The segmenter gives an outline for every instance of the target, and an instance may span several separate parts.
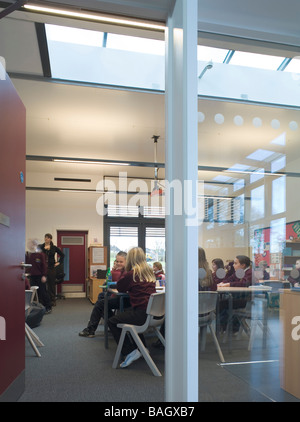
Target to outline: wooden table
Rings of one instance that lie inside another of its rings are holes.
[[[281,344],[280,353],[280,387],[300,400],[300,334],[300,292],[287,289],[281,290],[280,301]]]

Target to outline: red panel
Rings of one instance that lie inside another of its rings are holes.
[[[4,317],[6,324],[6,340],[0,340],[0,396],[25,368],[24,300],[24,282],[22,278],[23,269],[18,265],[24,260],[25,246],[25,182],[21,174],[25,175],[25,155],[26,151],[25,118],[25,109],[8,77],[6,80],[0,80],[0,140],[1,144],[0,167],[0,213],[9,218],[9,225],[0,224],[0,317]]]

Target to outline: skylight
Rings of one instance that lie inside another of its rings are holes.
[[[106,44],[106,48],[110,48],[120,50],[132,51],[140,53],[152,54],[156,55],[165,56],[165,43],[164,41],[149,39],[135,37],[131,36],[127,36],[116,34],[108,34]]]
[[[59,26],[57,25],[45,25],[46,30],[47,40],[50,41],[62,42],[81,45],[94,46],[102,46],[103,42],[103,36],[104,36],[103,32],[94,31],[88,30],[84,30],[76,28]]]
[[[51,72],[52,77],[57,79],[87,83],[93,83],[117,87],[147,89],[161,91],[165,91],[165,41],[140,37],[45,24]],[[246,99],[251,101],[266,102],[294,105],[299,105],[299,85],[295,86],[300,76],[300,56],[291,60],[280,57],[231,50],[198,45],[197,52],[198,62],[198,94],[216,97]],[[281,87],[284,83],[284,89],[273,90],[273,86],[278,82]]]
[[[52,78],[110,85],[147,89],[153,89],[163,91],[165,87],[165,76],[164,41],[86,30],[45,24]]]
[[[286,67],[284,71],[286,72],[290,72],[300,74],[300,56],[293,58]]]
[[[223,49],[204,46],[199,46],[198,44],[197,52],[197,56],[198,60],[203,61],[210,61],[218,63],[223,63],[227,55],[228,51],[229,50]]]
[[[274,70],[278,69],[278,68],[283,61],[285,57],[281,57],[266,55],[237,51],[235,51],[229,63],[231,65],[235,65],[244,66],[263,69]]]

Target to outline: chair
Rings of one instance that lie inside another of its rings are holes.
[[[154,362],[150,356],[149,352],[144,345],[139,336],[139,334],[143,333],[150,328],[151,330],[152,328],[164,346],[165,344],[165,340],[158,328],[164,321],[165,311],[165,295],[164,291],[159,293],[155,293],[150,296],[146,312],[147,316],[146,322],[142,326],[138,326],[127,324],[118,324],[117,326],[122,329],[122,331],[116,352],[112,367],[115,369],[118,365],[124,340],[127,333],[130,333],[138,348],[141,353],[146,361],[152,372],[154,376],[161,376],[161,374]]]
[[[223,364],[225,362],[215,331],[212,324],[215,318],[216,307],[217,305],[218,293],[214,291],[199,291],[199,308],[198,312],[199,316],[200,341],[200,352],[205,350],[206,339],[207,327],[209,327],[212,336],[220,359]]]
[[[268,308],[273,309],[279,309],[280,305],[280,300],[279,291],[282,289],[286,288],[290,288],[290,284],[288,281],[284,281],[284,280],[279,282],[277,281],[268,280],[263,282],[264,285],[267,286],[271,287],[272,289],[271,291],[267,293],[268,304]]]
[[[258,295],[247,302],[246,307],[242,309],[238,309],[234,310],[232,316],[237,318],[240,323],[239,335],[244,331],[249,337],[248,350],[249,352],[252,348],[255,337],[257,326],[259,326],[263,333],[263,342],[264,346],[268,334],[271,338],[271,332],[267,324],[267,314],[268,300],[260,295]],[[247,324],[247,320],[251,321],[251,325]]]
[[[38,287],[37,286],[33,286],[30,290],[25,290],[25,334],[36,355],[36,356],[41,357],[41,355],[38,349],[37,350],[37,346],[41,347],[44,346],[44,345],[39,338],[34,332],[28,325],[26,322],[26,318],[30,313],[32,305],[32,303],[35,297],[37,297],[37,291]]]

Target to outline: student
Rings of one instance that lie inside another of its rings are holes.
[[[294,287],[299,287],[300,285],[300,259],[297,259],[296,262],[295,267],[295,271],[294,269],[292,273],[293,275],[292,277],[291,274],[288,278],[288,280],[292,285]],[[298,271],[298,276],[295,275],[297,275],[296,271]]]
[[[229,277],[235,273],[234,266],[234,261],[232,260],[227,260],[226,262],[227,264],[225,265],[226,277],[227,278]]]
[[[79,334],[79,336],[84,337],[91,338],[95,337],[95,333],[99,324],[101,319],[104,315],[104,305],[105,301],[103,293],[100,293],[92,311],[87,327],[82,330]],[[125,270],[126,259],[127,253],[122,251],[121,251],[116,255],[116,259],[114,265],[111,271],[112,279],[113,282],[117,282],[123,274]],[[120,297],[119,297],[111,293],[108,299],[108,315],[109,317],[113,315],[113,309],[119,309],[120,305]],[[125,307],[131,306],[128,298],[123,298]]]
[[[199,287],[199,291],[209,291],[213,290],[213,291],[217,289],[217,287],[214,283],[212,275],[212,271],[210,270],[209,266],[204,249],[200,246],[198,249],[198,273]]]
[[[153,265],[153,270],[156,280],[158,281],[160,286],[164,286],[165,284],[165,276],[163,268],[161,263],[159,262],[154,262]]]
[[[46,233],[44,239],[44,243],[39,246],[41,250],[46,256],[47,268],[48,266],[47,275],[47,286],[51,301],[52,306],[55,306],[56,300],[56,283],[55,285],[56,277],[56,271],[55,267],[64,263],[64,254],[61,249],[54,245],[52,241],[52,236],[50,233]],[[56,261],[56,258],[57,254],[60,260]]]
[[[251,261],[249,257],[242,255],[238,255],[234,260],[233,266],[235,271],[233,275],[225,277],[224,281],[218,284],[218,286],[225,287],[248,287],[253,284],[253,278],[252,274]],[[220,320],[221,326],[223,331],[225,331],[227,326],[228,320],[228,299],[220,299],[219,302]],[[246,304],[248,300],[246,296],[242,293],[236,293],[233,297],[233,309],[245,308]],[[237,319],[235,317],[232,322],[233,324],[233,333],[238,332],[240,325]]]
[[[146,311],[150,295],[156,292],[156,280],[152,270],[147,263],[144,251],[140,247],[135,247],[128,252],[125,270],[127,271],[120,279],[117,284],[117,290],[122,293],[128,293],[130,298],[131,308],[110,318],[108,322],[108,325],[118,345],[122,330],[116,325],[121,324],[144,325],[147,315]],[[119,367],[123,368],[127,367],[133,362],[142,356],[136,345],[129,336],[126,336],[122,348],[122,354],[126,358]],[[141,333],[140,337],[145,345],[144,337]]]
[[[234,260],[233,265],[235,272],[230,276],[226,275],[224,281],[218,285],[225,287],[249,287],[252,283],[252,274],[251,261],[249,257],[242,255],[238,255]]]
[[[267,261],[264,260],[259,262],[259,267],[263,273],[263,275],[262,279],[265,280],[270,280],[270,275],[266,270],[266,269],[268,266],[268,265]]]
[[[46,309],[45,313],[48,314],[52,312],[51,301],[46,286],[46,280],[47,268],[45,256],[39,248],[37,240],[30,240],[27,245],[29,250],[26,254],[25,260],[26,264],[31,264],[31,267],[27,269],[30,274],[30,286],[39,286],[38,294],[39,300]]]
[[[216,285],[221,282],[222,282],[223,278],[218,277],[217,272],[219,269],[223,269],[225,275],[224,264],[223,260],[219,258],[216,258],[212,260],[212,274],[214,285]]]

